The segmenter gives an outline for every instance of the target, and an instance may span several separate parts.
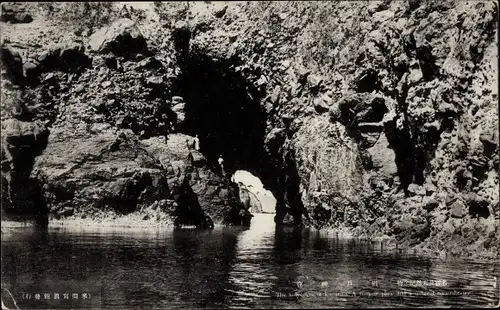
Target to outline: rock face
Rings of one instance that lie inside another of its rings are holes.
[[[249,191],[248,189],[241,185],[239,185],[239,199],[242,204],[248,209],[251,214],[259,213],[263,213],[263,209],[261,203],[256,195]]]
[[[261,106],[266,113],[265,149],[283,174],[277,182],[264,181],[265,186],[273,190],[286,215],[279,217],[279,221],[291,215],[295,220],[319,227],[348,228],[360,237],[389,236],[401,245],[424,248],[438,253],[444,251],[455,254],[494,253],[498,242],[498,195],[498,139],[494,133],[498,131],[498,78],[495,74],[498,52],[495,44],[498,7],[490,2],[469,3],[448,1],[438,4],[399,1],[388,4],[339,3],[332,5],[326,3],[283,5],[277,3],[265,8],[259,5],[229,6],[222,18],[212,21],[212,31],[192,34],[190,52],[203,53],[220,61],[237,58],[235,69],[265,92]],[[467,226],[474,222],[473,218],[482,218],[481,232],[474,228],[465,235],[456,227],[445,230],[446,224],[463,225],[453,222],[459,220]],[[350,17],[332,19],[327,23],[304,22],[307,18],[324,13]],[[264,12],[265,18],[256,18],[256,12]],[[470,193],[477,193],[478,198],[468,199]],[[260,76],[265,76],[267,82],[262,85]],[[455,202],[448,202],[450,196],[457,197]],[[206,19],[193,19],[193,25]],[[244,23],[245,17],[254,23]]]
[[[248,212],[249,206],[238,204],[236,187],[230,185],[224,180],[209,169],[206,158],[199,152],[191,148],[194,142],[194,137],[181,134],[168,135],[166,144],[158,138],[152,138],[142,141],[148,151],[156,157],[164,168],[171,197],[175,201],[183,201],[191,196],[195,200],[190,204],[183,204],[178,202],[178,207],[175,211],[179,222],[190,221],[196,218],[193,214],[200,213],[210,222],[230,224],[238,224],[247,223]]]
[[[119,53],[124,50],[136,53],[144,51],[145,39],[129,21],[120,20],[93,36],[92,47],[100,54],[88,55],[82,45],[75,42],[56,44],[47,49],[29,53],[21,48],[21,53],[9,46],[2,46],[2,74],[5,87],[2,91],[2,213],[12,219],[35,219],[45,226],[50,219],[83,218],[99,221],[136,214],[143,218],[166,224],[189,224],[209,228],[216,224],[237,225],[249,225],[249,209],[237,201],[238,190],[234,185],[215,173],[203,155],[192,148],[193,137],[177,133],[183,126],[183,101],[175,92],[172,82],[175,76],[175,64],[169,56],[172,50],[168,47],[161,53],[148,57],[129,60],[130,54]]]
[[[23,117],[2,112],[2,121],[12,118],[25,122],[41,121],[50,133],[46,149],[37,158],[31,178],[40,182],[52,215],[61,216],[109,209],[116,214],[138,211],[156,205],[175,222],[192,220],[204,227],[220,221],[243,224],[250,214],[237,200],[238,190],[224,178],[216,159],[223,155],[226,175],[243,168],[258,176],[277,199],[275,222],[345,229],[360,237],[390,237],[400,245],[456,254],[494,252],[498,245],[498,140],[497,5],[491,2],[432,2],[396,1],[388,2],[316,2],[228,4],[222,12],[209,10],[180,19],[161,24],[146,20],[142,26],[129,19],[118,19],[84,40],[90,42],[88,52],[76,44],[57,52],[17,53],[11,45],[2,49],[6,74],[22,95],[12,106],[20,105]],[[88,57],[91,61],[77,70],[66,70],[73,57]],[[198,134],[201,152],[192,150],[183,143]],[[30,84],[23,81],[40,67],[48,68],[35,74],[39,83]],[[55,54],[57,65],[44,65]],[[94,191],[106,198],[93,200]],[[317,16],[336,16],[325,22]],[[79,206],[68,212],[70,203]],[[118,206],[108,201],[123,201]]]
[[[190,136],[176,135],[169,136],[167,146],[160,138],[155,138],[139,141],[130,130],[116,132],[104,130],[98,134],[83,139],[59,140],[55,137],[48,140],[48,144],[42,155],[38,157],[33,170],[33,177],[44,183],[43,194],[47,200],[50,212],[56,217],[73,215],[80,217],[89,217],[98,219],[110,211],[114,214],[121,215],[137,212],[146,213],[147,209],[168,214],[167,218],[179,223],[188,222],[200,226],[207,226],[228,221],[232,206],[229,201],[234,194],[224,187],[220,179],[205,168],[205,160],[201,154],[192,154],[187,145]]]
[[[44,194],[50,207],[50,212],[55,215],[72,215],[76,213],[91,215],[100,210],[112,210],[120,214],[126,214],[167,198],[168,187],[157,161],[142,148],[133,138],[130,134],[115,134],[108,130],[84,139],[58,140],[56,136],[51,135],[47,146],[42,155],[37,158],[33,172],[33,176],[44,183]]]

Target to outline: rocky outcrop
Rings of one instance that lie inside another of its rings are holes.
[[[138,210],[142,207],[148,207],[157,201],[166,200],[168,188],[162,170],[156,160],[143,149],[130,133],[124,132],[120,134],[106,129],[93,135],[83,138],[75,138],[69,141],[65,139],[59,139],[54,133],[50,137],[47,146],[42,155],[37,158],[33,172],[33,177],[41,180],[44,185],[44,196],[47,197],[50,213],[57,217],[76,214],[89,216],[100,211],[111,211],[121,214],[127,214]]]
[[[347,227],[360,237],[388,236],[395,239],[399,245],[426,248],[438,253],[442,251],[458,254],[457,248],[493,253],[498,216],[498,147],[494,133],[498,130],[497,90],[498,80],[495,74],[497,52],[495,43],[498,6],[489,2],[468,3],[448,1],[442,4],[421,3],[417,5],[399,1],[385,4],[324,3],[283,5],[278,4],[230,6],[221,18],[213,20],[205,32],[193,32],[190,42],[191,50],[219,60],[233,59],[237,71],[265,93],[261,105],[267,117],[265,148],[286,175],[281,178],[286,213],[315,226]],[[483,218],[480,230],[463,235],[456,230],[443,231],[442,226],[450,220],[473,224],[474,218]],[[329,19],[328,23],[314,23],[317,15],[340,16]],[[192,30],[209,19],[201,16],[192,20]],[[291,191],[299,191],[300,204],[286,198],[295,194]],[[476,192],[480,203],[465,197]],[[294,187],[283,186],[290,179],[296,180]],[[457,197],[457,203],[448,203],[449,196]],[[304,207],[300,211],[293,209],[292,204]],[[469,237],[476,234],[475,242]],[[243,22],[247,17],[252,23]]]
[[[124,18],[115,21],[110,25],[102,28],[95,32],[89,39],[89,46],[92,51],[99,52],[111,52],[116,55],[131,55],[135,53],[143,53],[147,51],[147,44],[145,39],[140,31],[132,20]]]
[[[3,3],[1,8],[1,12],[0,19],[2,22],[15,23],[29,23],[33,21],[33,18],[31,14],[25,10],[21,3]]]
[[[180,222],[192,220],[197,217],[192,214],[201,213],[211,221],[217,223],[234,224],[247,223],[248,212],[249,206],[239,204],[237,198],[237,192],[235,187],[227,183],[230,183],[209,169],[207,159],[199,152],[193,149],[194,141],[193,137],[181,134],[168,135],[166,144],[159,138],[155,137],[142,141],[148,151],[156,157],[164,168],[172,200],[178,201],[187,198],[182,196],[187,192],[196,198],[193,205],[183,205],[178,202],[176,211]]]
[[[257,196],[246,188],[247,187],[242,184],[238,184],[239,186],[239,199],[242,204],[247,207],[250,213],[252,214],[259,213],[263,213],[263,210],[262,205]]]
[[[126,217],[135,214],[140,218],[168,224],[190,224],[209,228],[216,224],[248,225],[250,216],[246,207],[238,203],[236,187],[214,172],[204,156],[192,148],[192,137],[176,133],[184,127],[184,99],[176,95],[174,81],[176,68],[167,45],[161,53],[129,59],[130,54],[119,51],[144,52],[145,39],[129,21],[122,20],[96,33],[92,38],[90,54],[78,43],[63,43],[32,52],[25,46],[18,47],[26,57],[9,46],[2,49],[2,73],[9,83],[9,92],[2,91],[2,126],[8,126],[2,132],[2,197],[8,204],[2,203],[2,214],[14,219],[18,214],[28,218],[40,215],[45,219],[86,218],[97,221]],[[34,197],[28,206],[18,197]],[[135,50],[127,44],[133,44],[139,48]]]
[[[37,159],[32,173],[43,185],[43,193],[49,207],[50,214],[57,218],[70,216],[91,218],[97,220],[107,216],[118,216],[132,213],[153,214],[166,223],[187,224],[208,227],[218,224],[231,222],[232,207],[237,207],[232,201],[235,193],[218,177],[207,168],[205,158],[200,154],[189,149],[190,136],[171,134],[166,145],[163,138],[151,138],[140,142],[131,130],[117,131],[110,129],[102,129],[86,138],[76,138],[71,140],[59,139],[55,134],[51,135],[46,149]]]

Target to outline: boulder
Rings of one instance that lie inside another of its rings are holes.
[[[83,213],[87,210],[95,211],[112,210],[118,214],[127,214],[136,211],[168,196],[168,187],[159,162],[145,150],[143,146],[130,133],[119,135],[109,130],[103,130],[97,134],[84,138],[76,137],[72,139],[60,139],[56,136],[50,137],[46,150],[37,158],[31,177],[38,179],[45,185],[43,194],[48,202],[53,206],[52,212],[58,212],[66,207],[74,210],[74,214]]]
[[[162,166],[166,169],[171,198],[184,191],[192,192],[196,199],[196,207],[202,213],[212,219],[214,223],[240,221],[243,219],[231,218],[235,214],[239,214],[238,193],[238,189],[231,187],[221,178],[212,172],[209,168],[206,160],[200,152],[190,148],[194,139],[193,137],[181,134],[173,134],[168,136],[166,145],[162,139],[156,137],[141,141],[148,152],[158,159]],[[180,207],[185,209],[189,206],[178,202]],[[246,216],[246,208],[243,213]]]
[[[428,211],[431,211],[435,209],[439,206],[439,202],[434,199],[430,198],[432,199],[428,199],[423,203],[422,208]]]
[[[467,207],[465,205],[461,200],[456,200],[455,202],[451,204],[450,209],[450,214],[452,218],[461,218],[465,217],[468,213]]]
[[[339,103],[339,107],[341,115],[341,122],[349,126],[354,126],[359,123],[364,122],[379,122],[383,120],[384,116],[388,111],[384,98],[370,94],[359,93],[355,93],[344,96]]]
[[[33,21],[33,17],[27,11],[26,13],[21,3],[10,3],[8,4],[4,3],[1,10],[0,21],[5,22],[9,22],[13,24],[22,23],[29,23]]]
[[[101,28],[92,35],[89,40],[89,46],[92,51],[102,53],[112,52],[113,54],[121,56],[147,52],[147,42],[133,20],[123,18],[115,21],[110,25]]]
[[[21,56],[18,51],[14,48],[9,46],[2,46],[0,49],[0,55],[1,59],[2,67],[5,68],[6,73],[6,77],[11,80],[14,84],[18,84],[18,85],[23,83],[23,60]]]

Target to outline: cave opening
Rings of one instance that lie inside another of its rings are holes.
[[[252,214],[276,214],[276,199],[272,193],[272,192],[266,189],[260,179],[249,172],[244,170],[237,170],[231,177],[231,182],[238,184],[239,189],[240,201],[248,205],[249,209]]]
[[[218,169],[217,159],[222,155],[227,175],[231,175],[238,169],[244,167],[255,174],[259,174],[260,170],[259,166],[265,159],[266,154],[263,145],[263,139],[265,132],[266,116],[260,107],[261,93],[243,78],[230,69],[231,64],[211,59],[204,55],[195,54],[191,56],[180,79],[182,96],[186,102],[185,111],[184,133],[193,136],[198,135],[200,142],[200,150],[206,157],[213,169]]]
[[[1,207],[2,218],[18,221],[33,221],[36,227],[44,229],[48,226],[49,208],[45,199],[42,194],[42,190],[43,184],[38,180],[30,176],[32,170],[35,163],[36,156],[39,156],[46,147],[48,143],[49,131],[41,131],[40,133],[24,136],[13,136],[5,138],[6,148],[1,150],[9,154],[2,154],[4,158],[11,157],[11,162],[5,161],[1,169],[10,169],[10,174],[2,175],[1,190],[2,190],[1,201]]]
[[[279,187],[280,172],[274,161],[266,151],[264,141],[266,132],[267,116],[261,105],[261,100],[265,94],[264,90],[255,86],[250,79],[241,72],[234,69],[242,63],[237,58],[229,59],[221,59],[213,58],[204,53],[191,50],[183,55],[182,61],[179,61],[181,68],[181,73],[177,82],[178,94],[183,97],[185,104],[184,110],[185,118],[181,131],[191,136],[198,136],[200,151],[206,157],[211,169],[216,173],[221,174],[221,169],[218,162],[219,157],[223,157],[225,177],[229,180],[238,170],[244,170],[261,180],[266,189],[270,190],[276,200],[282,201],[283,194]]]
[[[276,213],[276,205],[277,201],[272,192],[266,189],[260,179],[249,172],[244,170],[237,170],[231,177],[232,182],[238,185],[240,202],[247,208],[252,215],[250,222],[252,229],[260,232],[265,231],[275,226],[275,222],[273,219]]]

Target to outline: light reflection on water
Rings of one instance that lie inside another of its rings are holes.
[[[26,228],[9,237],[2,236],[2,287],[11,290],[21,308],[85,307],[90,308],[181,308],[190,309],[194,307],[225,308],[304,308],[361,307],[491,306],[498,299],[493,280],[499,269],[498,263],[465,260],[443,261],[382,251],[373,244],[341,239],[309,229],[276,228],[272,225],[273,215],[256,215],[250,229],[238,228],[222,228],[211,231],[191,230],[180,231],[164,230],[90,230],[49,229],[49,233],[36,233]],[[87,300],[23,300],[23,292],[39,293],[88,292],[92,297]],[[397,280],[439,280],[447,282],[447,286],[399,286]]]

